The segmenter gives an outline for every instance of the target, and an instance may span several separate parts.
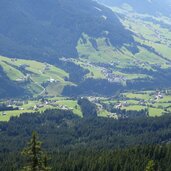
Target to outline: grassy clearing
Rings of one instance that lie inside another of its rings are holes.
[[[164,103],[168,102],[171,102],[171,96],[165,96],[164,98],[159,101],[162,102],[166,102]]]
[[[23,113],[28,113],[29,112],[30,113],[34,111],[30,110],[15,110],[13,111],[5,111],[5,115],[3,115],[3,112],[0,112],[0,121],[5,121],[5,122],[10,120],[11,117],[14,117],[19,116]]]
[[[158,24],[154,24],[153,22],[147,21],[146,21],[145,17],[147,17],[146,15],[142,15],[134,13],[124,13],[124,11],[117,11],[117,9],[112,9],[115,11],[126,14],[127,18],[122,20],[122,21],[125,26],[136,34],[134,37],[135,40],[140,43],[148,46],[154,48],[156,52],[157,52],[165,58],[170,59],[171,59],[170,55],[171,51],[170,47],[169,47],[171,43],[171,33],[169,29],[164,28]],[[167,61],[160,56],[153,53],[152,53],[144,48],[140,47],[139,46],[140,51],[141,52],[135,55],[137,59],[139,59],[142,61],[148,61],[149,64],[159,64],[163,68],[169,67],[170,66],[166,64]],[[165,18],[164,20],[162,17],[161,21],[163,22],[167,22]],[[156,20],[160,21],[159,19],[155,18]],[[136,24],[135,21],[135,17],[136,19]]]
[[[145,93],[146,94],[136,93],[124,93],[123,95],[127,98],[131,99],[135,99],[148,100],[150,97],[150,95]]]
[[[158,116],[160,116],[164,114],[164,111],[162,109],[154,108],[149,108],[149,116],[153,117]]]
[[[122,109],[125,109],[129,111],[132,110],[139,111],[145,109],[146,107],[138,105],[133,105],[126,107],[122,107]]]
[[[86,43],[83,43],[82,39],[81,39],[78,41],[77,50],[79,54],[80,57],[86,59],[91,62],[100,63],[98,62],[102,63],[119,62],[120,64],[120,66],[127,66],[130,60],[130,59],[134,58],[132,54],[125,48],[124,47],[120,49],[119,50],[111,46],[109,42],[109,44],[106,44],[106,40],[102,38],[95,39],[95,40],[97,44],[97,49],[93,48],[93,47],[90,41],[88,40],[90,39],[88,36],[88,35],[83,34],[84,39],[86,39]]]
[[[41,102],[36,100],[32,100],[26,101],[28,102],[24,104],[19,107],[22,110],[6,111],[5,111],[5,115],[3,115],[4,112],[0,112],[0,121],[9,121],[9,119],[13,116],[19,116],[24,113],[31,113],[38,112],[42,112],[48,109],[59,109],[68,110],[72,110],[74,114],[78,115],[78,116],[82,117],[82,113],[80,107],[77,103],[77,100],[70,100],[63,97],[53,97],[55,98],[50,98],[48,99],[54,101],[54,105],[56,104],[57,106],[53,106],[49,104],[45,105],[45,104],[40,108],[36,109],[38,110],[33,110],[33,108],[37,105],[41,104]],[[14,107],[16,107],[15,105]]]
[[[13,67],[9,65],[4,62],[3,57],[2,60],[0,56],[0,65],[3,69],[6,74],[10,79],[14,81],[18,78],[20,78],[24,77],[23,73]]]
[[[73,84],[64,80],[69,77],[69,74],[62,70],[52,65],[31,60],[12,59],[0,56],[0,67],[1,65],[4,71],[11,80],[15,81],[19,84],[26,81],[26,73],[29,74],[29,78],[31,81],[25,83],[24,86],[29,92],[35,96],[39,95],[44,89],[44,87],[42,87],[42,83],[45,83],[49,81],[53,82],[55,83],[51,84],[48,84],[47,90],[46,93],[50,95],[54,94],[56,95],[60,95],[65,85],[69,85]]]
[[[157,99],[155,98],[157,94],[157,92],[153,91],[146,91],[142,92],[128,93],[123,93],[124,98],[128,99],[127,100],[128,106],[122,108],[122,109],[131,110],[136,110],[138,111],[142,109],[148,108],[149,110],[149,116],[153,116],[152,117],[156,116],[160,116],[166,113],[167,112],[171,111],[171,95],[165,95],[165,93],[162,93],[162,96],[164,97]],[[122,99],[120,102],[124,103],[123,102]]]
[[[72,110],[73,110],[73,112],[79,116],[83,117],[82,116],[82,113],[79,105],[78,105],[76,100],[61,100],[56,103],[62,105],[69,107],[68,108]]]

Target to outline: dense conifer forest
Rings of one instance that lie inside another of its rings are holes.
[[[42,149],[47,152],[47,156],[49,156],[49,166],[54,170],[66,170],[70,171],[83,170],[102,170],[130,171],[128,170],[137,171],[143,171],[151,159],[154,163],[154,167],[162,171],[169,171],[170,167],[169,163],[171,159],[171,148],[169,144],[171,135],[171,116],[167,115],[157,118],[152,118],[144,117],[133,119],[121,119],[117,120],[92,116],[81,118],[75,115],[71,112],[59,110],[48,110],[43,113],[31,113],[24,114],[17,118],[13,117],[9,122],[0,122],[0,135],[1,139],[0,144],[0,170],[6,171],[19,170],[26,163],[25,158],[21,155],[22,149],[26,147],[33,131],[37,132],[41,141],[43,142]]]

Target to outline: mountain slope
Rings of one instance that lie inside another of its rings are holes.
[[[171,16],[170,12],[171,10],[171,0],[163,0],[165,1],[159,0],[98,0],[98,2],[100,2],[110,6],[121,6],[125,4],[129,5],[130,6],[137,12],[151,14],[156,16],[158,15],[162,15]]]
[[[0,3],[0,24],[4,27],[0,27],[0,55],[15,58],[33,59],[31,60],[19,60],[14,62],[7,58],[0,57],[0,65],[7,78],[11,81],[10,84],[16,86],[16,80],[21,81],[31,74],[31,79],[25,81],[22,85],[17,83],[19,87],[23,88],[32,95],[51,95],[64,95],[68,96],[87,95],[106,95],[113,96],[117,90],[136,89],[136,90],[145,89],[163,87],[167,87],[171,85],[170,79],[171,57],[171,37],[170,26],[171,20],[167,17],[147,15],[136,11],[140,11],[140,7],[144,10],[149,5],[150,9],[154,4],[154,10],[156,11],[158,1],[133,1],[127,0],[105,1],[99,0],[101,3],[106,1],[105,5],[110,5],[111,9],[90,0],[48,0],[31,0],[29,1],[25,0],[19,1],[13,0],[2,0]],[[21,70],[20,64],[26,65],[25,70]],[[50,70],[43,73],[45,68],[49,68],[50,65]],[[130,10],[129,6],[133,6],[135,10]],[[55,78],[55,82],[49,85],[49,81],[54,81]],[[162,5],[170,1],[165,1]],[[112,5],[108,3],[113,1]],[[123,5],[125,3],[130,5]]]
[[[3,70],[3,69],[0,65],[0,98],[13,97],[21,97],[23,94],[27,95],[27,91],[26,91],[21,87],[18,86],[15,82],[11,81]]]
[[[48,96],[55,95],[60,95],[63,90],[64,86],[69,85],[74,85],[70,82],[65,80],[67,80],[69,76],[65,71],[64,71],[56,67],[46,63],[37,62],[32,60],[30,60],[12,59],[0,56],[0,98],[5,97],[21,96],[22,94],[22,97],[31,96],[50,95]]]
[[[76,47],[78,41],[82,35],[84,33],[94,38],[103,37],[109,40],[112,45],[118,47],[122,46],[123,44],[134,43],[134,41],[131,32],[125,29],[116,16],[111,10],[90,0],[47,0],[25,0],[21,1],[15,0],[2,0],[0,3],[0,25],[4,27],[0,27],[0,54],[4,56],[24,58],[29,58],[48,62],[62,56],[69,57],[77,57],[78,55]]]

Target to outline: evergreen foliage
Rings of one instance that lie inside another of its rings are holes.
[[[38,137],[36,133],[34,132],[33,131],[32,136],[31,140],[28,142],[28,146],[22,151],[22,155],[26,157],[28,159],[28,163],[27,165],[23,167],[22,171],[49,171],[50,169],[49,167],[48,169],[47,162],[47,157],[44,153],[41,148],[41,144],[42,144],[39,140],[38,142]]]
[[[30,153],[32,160],[33,154],[28,152],[36,143],[37,147],[36,155],[41,156],[41,162],[35,162],[38,163],[44,163],[43,165],[47,167],[47,158],[42,155],[40,146],[41,144],[36,137],[29,140],[33,130],[35,130],[39,135],[43,142],[42,146],[48,153],[51,157],[51,160],[49,164],[53,171],[73,171],[77,170],[82,171],[111,171],[144,171],[149,168],[153,168],[153,162],[151,165],[151,160],[155,163],[154,167],[155,171],[171,171],[170,161],[171,163],[171,145],[169,144],[171,137],[171,116],[167,115],[157,118],[149,118],[145,117],[133,119],[125,119],[117,120],[105,118],[100,118],[96,117],[92,118],[80,118],[74,115],[71,111],[53,110],[48,110],[43,113],[30,113],[21,115],[19,118],[13,118],[7,123],[0,122],[0,135],[1,139],[0,144],[0,170],[5,171],[9,171],[13,170],[17,171],[24,166],[27,168],[32,163],[30,159]],[[27,160],[24,159],[20,152],[28,141],[29,141],[29,144],[25,149]]]
[[[82,113],[83,113],[83,117],[97,117],[97,114],[96,105],[91,102],[86,98],[81,98],[78,100],[78,104],[80,105]]]

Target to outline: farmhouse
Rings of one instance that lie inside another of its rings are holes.
[[[6,112],[2,112],[2,116],[5,116],[6,114]]]

